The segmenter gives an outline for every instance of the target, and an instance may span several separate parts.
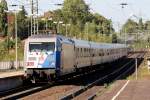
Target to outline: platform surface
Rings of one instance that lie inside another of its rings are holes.
[[[5,78],[13,77],[18,76],[23,76],[24,72],[22,69],[21,71],[17,71],[5,72],[1,72],[0,75],[0,79]]]
[[[110,90],[109,90],[105,93],[103,95],[97,96],[98,97],[94,99],[96,100],[150,100],[150,80],[131,80],[127,83],[129,84],[125,84],[128,82],[124,80],[121,81],[119,81],[114,84],[111,88]]]

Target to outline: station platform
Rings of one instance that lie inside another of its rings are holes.
[[[4,78],[15,77],[19,76],[23,76],[24,72],[22,69],[21,71],[17,71],[7,72],[0,72],[0,79]]]
[[[4,91],[5,91],[18,87],[22,85],[23,83],[22,76],[23,78],[24,71],[13,71],[11,72],[0,72],[0,93]]]
[[[110,87],[110,89],[102,95],[97,96],[95,99],[96,100],[150,100],[150,80],[120,80],[114,84],[112,85],[114,86]]]

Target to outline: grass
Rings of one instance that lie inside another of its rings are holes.
[[[139,41],[135,42],[133,45],[132,43],[132,47],[136,49],[145,48],[149,48],[150,47],[150,43],[149,43],[146,41]]]
[[[139,65],[138,71],[138,75],[137,76],[138,80],[146,79],[149,78],[150,80],[150,70],[148,71],[147,59],[144,59],[140,66]],[[130,80],[135,80],[135,76],[136,78],[135,74],[134,72],[134,74],[128,77],[127,79]],[[146,53],[146,55],[147,55],[147,54]]]
[[[4,48],[2,41],[0,44],[0,53],[1,57],[0,55],[0,61],[14,61],[16,56],[15,49],[16,48],[13,48],[8,51],[8,50]],[[23,60],[24,52],[23,54],[24,51],[23,44],[19,43],[18,46],[18,60]]]

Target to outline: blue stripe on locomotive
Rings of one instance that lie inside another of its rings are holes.
[[[56,58],[55,57],[56,53],[55,52],[53,53],[48,55],[43,64],[42,63],[42,68],[55,68],[56,62],[55,64],[56,61],[55,60]]]
[[[60,51],[56,51],[56,70],[60,70],[60,64],[61,56],[61,52]]]
[[[60,68],[60,54],[62,54],[58,51],[57,51],[53,53],[48,55],[46,59],[42,65],[41,63],[42,68],[55,68],[57,70],[61,69]]]
[[[61,43],[58,37],[56,40],[56,70],[58,75],[60,73],[61,59]]]

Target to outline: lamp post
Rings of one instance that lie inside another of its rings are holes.
[[[29,25],[30,27],[29,23],[29,19],[27,20],[28,24],[28,38],[29,36],[30,30]],[[24,15],[27,17],[28,19],[28,15]]]
[[[88,30],[89,26],[87,21],[86,25],[87,27],[86,33],[87,31],[87,42],[89,39],[89,28]]]
[[[47,30],[47,19],[45,18],[40,19],[45,22],[45,30]]]
[[[18,36],[17,38],[18,34],[17,23],[17,11],[21,11],[21,9],[17,10],[13,10],[15,13],[15,55],[16,53],[15,57],[16,61],[15,68],[18,69],[18,52],[17,47],[18,49],[18,42],[17,44],[18,41],[17,40]],[[9,5],[13,7],[19,6],[20,5]]]
[[[57,24],[57,33],[59,33],[60,29],[59,31],[60,24],[64,23],[62,22],[64,21],[60,21],[58,22],[55,21],[52,23]]]
[[[15,42],[16,46],[15,44],[16,52],[16,70],[18,66],[18,55],[17,52],[18,54],[17,46],[18,48],[18,44],[17,41],[18,43],[17,38],[18,38],[17,35],[18,35],[17,30],[17,12],[15,12]]]
[[[64,23],[61,21],[59,21],[58,24],[58,34],[60,31],[60,24]]]
[[[65,35],[67,38],[68,34],[68,26],[70,26],[70,24],[63,24],[61,25],[65,26]]]
[[[139,21],[140,21],[140,17],[137,16],[133,14],[131,14],[130,17],[134,17]],[[136,40],[138,40],[139,29],[138,30],[138,31],[136,35]],[[137,28],[140,28],[139,27],[138,25]]]
[[[45,21],[45,29],[47,32],[48,28],[48,21],[52,21],[52,18],[47,18],[49,19],[45,18],[40,19],[44,21]]]
[[[135,74],[136,77],[136,81],[138,78],[138,58],[136,56],[135,61],[135,72],[136,76]],[[133,14],[132,13],[131,17],[135,17],[139,22],[140,18]],[[138,39],[139,29],[138,32],[136,35],[136,41]],[[138,27],[137,26],[137,28],[138,28]]]

